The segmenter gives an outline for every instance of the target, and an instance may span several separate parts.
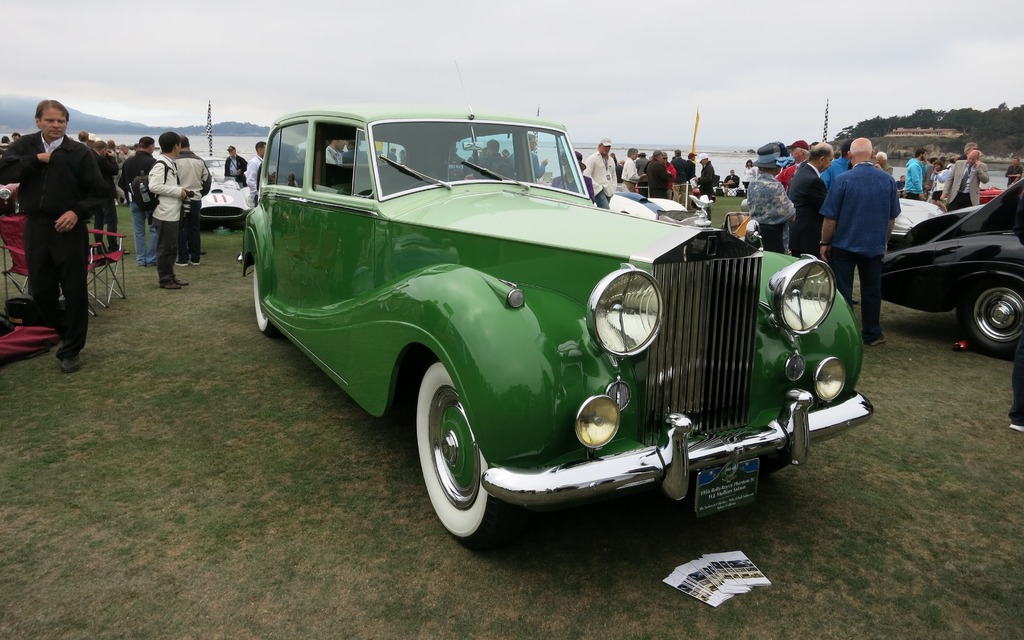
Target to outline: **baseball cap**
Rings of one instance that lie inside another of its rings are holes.
[[[608,138],[602,138],[599,144],[599,145],[604,146],[611,146],[612,144],[611,140]]]
[[[788,146],[790,149],[799,148],[805,150],[809,150],[809,145],[805,140],[799,139],[801,140],[797,140]]]
[[[698,157],[698,162],[706,159],[710,161],[709,155],[706,153],[700,153]]]

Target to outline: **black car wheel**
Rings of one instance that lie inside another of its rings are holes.
[[[957,315],[961,328],[967,335],[968,341],[972,348],[982,353],[1005,359],[1012,359],[1019,339],[1024,321],[1024,286],[1011,280],[1002,278],[976,284],[966,291],[960,300],[957,309]]]

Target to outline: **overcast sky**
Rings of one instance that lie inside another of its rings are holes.
[[[407,0],[321,2],[305,0],[133,2],[49,0],[44,3],[9,0],[3,8],[3,94],[60,99],[69,107],[95,115],[159,126],[203,124],[208,100],[212,100],[214,122],[233,120],[269,125],[280,115],[312,106],[352,102],[426,103],[536,115],[565,124],[577,146],[607,136],[616,144],[643,143],[688,147],[699,107],[698,148],[724,146],[757,147],[772,140],[821,139],[828,99],[830,135],[871,116],[909,115],[919,108],[987,110],[1005,102],[1012,107],[1024,104],[1022,6],[1015,2],[934,0],[930,3],[863,0],[841,4],[827,1],[747,2],[636,2],[608,0],[494,2],[485,0],[454,2]]]

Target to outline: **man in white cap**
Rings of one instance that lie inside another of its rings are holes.
[[[593,183],[595,204],[601,208],[610,209],[610,198],[614,193],[617,181],[615,161],[610,157],[611,141],[607,138],[603,138],[598,145],[597,151],[587,158],[584,164],[584,175],[590,177]]]
[[[714,200],[714,192],[713,188],[714,180],[714,168],[707,153],[701,153],[698,157],[698,162],[702,167],[697,178],[697,185],[701,196],[705,196],[710,200]]]

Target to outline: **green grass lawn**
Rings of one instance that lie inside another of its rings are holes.
[[[127,266],[128,295],[92,319],[81,372],[63,376],[52,353],[0,368],[0,638],[728,638],[1014,638],[1024,626],[1024,508],[1023,435],[1008,429],[1010,363],[949,349],[960,336],[952,314],[923,314],[885,304],[882,311],[888,344],[867,349],[860,389],[875,403],[876,417],[864,426],[811,449],[809,463],[761,480],[756,504],[696,520],[691,502],[672,503],[655,493],[537,516],[519,544],[480,555],[461,548],[436,522],[422,485],[409,413],[377,419],[365,414],[288,341],[265,339],[255,328],[250,284],[236,261],[242,235],[203,232],[204,264],[177,270],[191,285],[177,292],[158,289],[155,269]],[[703,553],[744,551],[774,583],[712,609],[660,582],[674,567]],[[714,218],[739,207],[719,198]]]

